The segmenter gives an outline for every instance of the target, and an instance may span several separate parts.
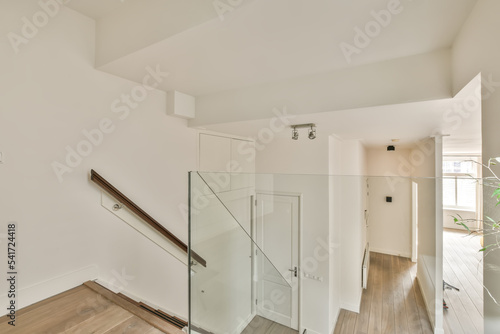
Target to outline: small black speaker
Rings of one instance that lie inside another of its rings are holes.
[[[395,146],[391,145],[387,146],[387,151],[395,151]]]
[[[388,196],[386,198],[386,202],[388,203],[392,203],[392,197]]]

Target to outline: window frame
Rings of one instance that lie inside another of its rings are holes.
[[[475,193],[475,201],[474,206],[461,206],[457,205],[458,201],[458,180],[463,179],[471,178],[477,179],[479,172],[479,158],[475,156],[443,156],[443,179],[454,179],[455,201],[455,205],[450,206],[444,204],[444,197],[443,200],[443,209],[451,211],[458,211],[477,212],[478,208],[478,198],[479,192],[478,185],[476,182]],[[444,161],[452,161],[465,162],[469,160],[474,161],[476,165],[474,169],[474,173],[444,173]]]

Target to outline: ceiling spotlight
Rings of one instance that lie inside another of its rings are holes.
[[[312,140],[316,138],[316,131],[313,127],[312,125],[311,128],[310,128],[308,137]]]
[[[387,146],[387,151],[395,151],[395,146],[391,145]]]
[[[297,141],[299,136],[298,129],[303,128],[310,128],[308,134],[308,138],[311,139],[311,140],[316,138],[316,125],[313,123],[308,123],[304,124],[297,124],[289,126],[293,129],[292,135],[292,139]]]

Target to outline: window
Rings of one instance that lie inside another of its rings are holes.
[[[477,175],[477,164],[470,160],[475,160],[475,158],[468,158],[446,157],[443,162],[443,204],[446,209],[450,209],[472,211],[476,211],[477,193],[477,183],[476,179]]]

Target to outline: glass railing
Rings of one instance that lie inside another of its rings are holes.
[[[294,273],[282,268],[277,269],[251,237],[254,193],[253,187],[246,182],[238,183],[245,186],[232,192],[226,179],[228,175],[191,173],[190,177],[191,203],[190,228],[190,251],[203,257],[206,261],[206,267],[200,266],[194,258],[190,262],[190,315],[191,333],[227,333],[240,332],[248,326],[256,314],[263,314],[286,327],[290,327]]]
[[[408,323],[420,326],[419,314],[425,318],[429,310],[431,327],[443,325],[443,262],[443,219],[454,219],[444,216],[436,194],[437,181],[433,178],[309,175],[259,174],[243,174],[190,172],[190,251],[206,259],[206,267],[200,266],[192,256],[190,267],[190,333],[238,334],[247,328],[246,334],[264,328],[270,333],[279,333],[283,325],[300,333],[319,334],[333,332],[340,309],[359,312],[366,293],[376,287],[362,277],[369,273],[362,268],[369,268],[370,252],[401,256],[410,273],[411,282],[400,282],[403,301],[410,304],[418,312],[408,318]],[[363,281],[368,282],[368,290],[363,290]]]

